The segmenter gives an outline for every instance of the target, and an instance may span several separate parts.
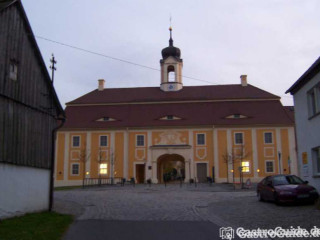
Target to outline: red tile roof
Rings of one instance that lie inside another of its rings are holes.
[[[281,99],[277,96],[265,91],[251,85],[243,87],[240,84],[236,85],[221,85],[199,86],[185,86],[182,90],[174,92],[165,92],[159,89],[160,87],[127,88],[104,89],[103,91],[95,90],[71,102],[67,103],[67,105],[74,104],[83,104],[106,103],[123,103],[146,102],[173,101],[202,100],[213,100],[236,99]]]
[[[100,91],[95,90],[67,104],[66,113],[68,117],[63,129],[102,129],[136,127],[175,127],[225,125],[243,126],[250,125],[293,125],[294,123],[281,103],[279,97],[252,86],[244,87],[240,85],[223,85],[219,86],[207,86],[185,87],[181,91],[175,92],[164,92],[157,88],[141,88],[107,89]],[[235,119],[225,118],[234,114],[240,114],[248,117],[247,118]],[[158,120],[168,115],[172,115],[182,120]],[[95,121],[104,117],[110,117],[118,121]],[[213,100],[205,102],[194,102],[197,100]]]

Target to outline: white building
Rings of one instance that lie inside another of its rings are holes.
[[[320,191],[320,58],[318,58],[312,66],[288,89],[286,93],[290,92],[294,96],[295,114],[296,131],[298,154],[298,159],[300,174],[303,179],[309,181],[311,185],[313,185]]]

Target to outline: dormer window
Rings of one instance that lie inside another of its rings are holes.
[[[116,119],[109,117],[103,117],[101,118],[96,120],[96,121],[105,122],[116,121]]]
[[[249,118],[247,116],[239,114],[234,114],[230,115],[224,118],[231,119],[240,119]]]
[[[166,116],[165,116],[159,119],[160,120],[180,120],[182,119],[173,115],[168,115]]]

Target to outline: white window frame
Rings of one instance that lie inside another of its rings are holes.
[[[145,134],[136,134],[136,147],[145,147],[146,143],[146,138]],[[139,136],[143,136],[143,145],[138,145],[138,138]]]
[[[108,174],[108,163],[104,162],[103,162],[99,164],[98,167],[98,171],[99,175],[107,176]],[[101,173],[101,169],[106,169],[106,173]],[[105,168],[101,168],[101,165],[106,165],[106,167]]]
[[[265,173],[275,173],[275,161],[273,160],[266,160],[265,163]],[[267,171],[268,167],[267,169],[267,163],[270,162],[271,162],[273,166],[273,171],[271,172],[272,171]]]
[[[320,82],[319,82],[310,89],[307,93],[307,97],[308,113],[309,119],[312,118],[320,113]],[[311,98],[312,93],[314,95],[314,99]],[[312,105],[314,105],[314,109],[313,111]]]
[[[72,148],[80,148],[81,144],[81,136],[79,135],[73,135],[72,138],[71,142],[72,141],[71,145],[72,143]],[[74,140],[73,142],[74,137],[79,137],[79,146],[74,146]]]
[[[71,163],[71,174],[69,175],[74,176],[79,176],[80,174],[80,164],[78,163]],[[73,171],[73,167],[74,165],[78,165],[78,174],[74,174]]]
[[[109,143],[109,139],[108,135],[99,135],[99,146],[102,147],[108,147]],[[106,137],[107,141],[106,139],[107,143],[106,146],[102,146],[101,143],[101,137]]]
[[[263,134],[264,144],[268,144],[266,145],[271,144],[269,145],[274,144],[274,139],[273,135],[274,135],[272,131],[267,131],[263,132]],[[267,133],[271,133],[271,143],[266,143],[266,139],[265,134]]]
[[[242,173],[249,174],[251,173],[251,165],[249,160],[243,160],[241,163],[241,167],[244,167],[242,169]],[[243,171],[244,168],[248,168],[250,170],[248,171]],[[243,166],[243,163],[248,163],[248,166]]]
[[[313,172],[314,176],[320,176],[320,171],[318,171],[318,165],[320,165],[320,146],[313,148],[312,149],[312,156],[313,168]],[[320,169],[320,166],[319,167]]]
[[[206,133],[197,133],[196,136],[196,145],[199,146],[206,146]],[[198,136],[200,135],[203,135],[204,137],[204,143],[203,144],[199,144],[198,140]]]
[[[244,145],[244,132],[234,132],[234,144],[237,145]],[[236,134],[242,134],[242,143],[237,143],[236,140]]]

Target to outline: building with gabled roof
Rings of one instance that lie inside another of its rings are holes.
[[[187,182],[191,179],[202,182],[212,179],[217,182],[231,182],[234,175],[235,181],[240,182],[240,172],[244,180],[258,181],[267,175],[281,173],[296,173],[297,169],[296,162],[294,122],[290,108],[283,107],[280,101],[280,97],[248,84],[246,75],[242,75],[240,84],[203,86],[183,86],[181,51],[173,45],[172,32],[170,27],[169,46],[162,50],[160,87],[118,88],[104,88],[105,80],[100,78],[97,89],[66,104],[67,121],[59,132],[57,140],[58,155],[56,161],[55,186],[82,184],[83,178],[134,178],[139,184],[150,180],[154,183],[160,183],[165,180],[172,181],[182,179]]]
[[[299,170],[301,177],[320,190],[320,58],[318,58],[302,76],[288,89],[286,93],[291,93],[294,98],[296,126]]]
[[[65,118],[64,112],[58,99],[51,80],[21,2],[17,0],[9,0],[0,2],[0,122],[0,219],[35,211],[42,211],[51,209],[52,205],[54,153],[54,139],[56,131]]]

